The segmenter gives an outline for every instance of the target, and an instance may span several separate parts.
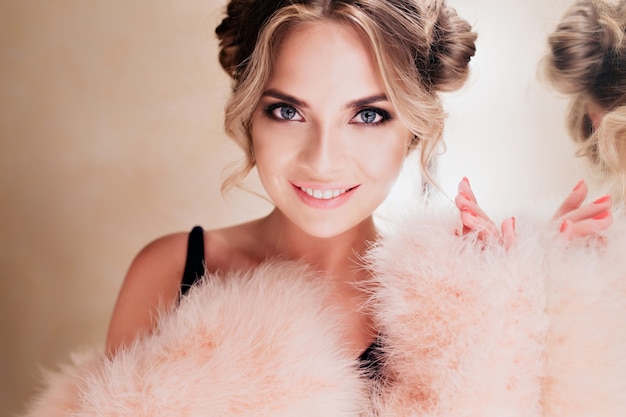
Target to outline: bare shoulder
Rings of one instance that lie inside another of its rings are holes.
[[[159,311],[174,302],[178,296],[183,271],[187,248],[188,233],[180,232],[158,238],[146,245],[135,257],[128,270],[119,293],[108,330],[106,346],[108,352],[114,352],[117,348],[130,342],[140,333],[149,331],[153,327],[155,318]]]
[[[118,296],[107,334],[106,349],[109,353],[115,352],[118,348],[131,342],[141,333],[151,332],[156,323],[156,318],[163,309],[173,305],[180,295],[180,287],[185,265],[189,232],[180,232],[161,237],[149,243],[136,255],[127,272]],[[255,236],[258,222],[255,221],[225,228],[205,231],[204,236],[206,266],[209,273],[249,268],[259,263],[265,255]]]

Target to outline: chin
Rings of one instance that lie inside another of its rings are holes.
[[[306,234],[319,239],[329,239],[343,235],[353,230],[367,219],[361,219],[361,220],[349,222],[344,222],[340,224],[336,222],[326,222],[322,221],[316,222],[307,221],[297,222],[296,225]],[[333,217],[329,212],[329,217]]]

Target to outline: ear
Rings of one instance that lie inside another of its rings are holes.
[[[587,105],[587,114],[591,121],[594,131],[598,129],[602,121],[602,119],[606,113],[606,110],[602,108],[602,107],[595,103],[590,101]]]
[[[411,136],[409,137],[407,149],[407,155],[413,150],[417,147],[420,141],[419,137],[416,135],[411,134]]]

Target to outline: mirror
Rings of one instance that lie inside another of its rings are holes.
[[[440,162],[440,175],[445,188],[453,195],[459,178],[464,175],[470,178],[484,204],[495,207],[510,203],[518,204],[536,197],[562,196],[585,175],[584,162],[575,157],[576,148],[565,130],[565,115],[568,99],[538,80],[538,67],[547,50],[546,38],[571,2],[562,0],[546,2],[537,1],[523,2],[499,2],[487,0],[453,1],[461,16],[466,16],[474,25],[479,35],[473,77],[465,91],[449,96],[447,102],[450,115],[446,138],[448,147]]]

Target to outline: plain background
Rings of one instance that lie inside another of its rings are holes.
[[[223,167],[241,156],[222,132],[223,105],[229,90],[229,80],[217,65],[217,43],[212,32],[222,15],[223,0],[144,1],[140,0],[1,0],[0,9],[0,416],[19,410],[35,388],[40,367],[48,368],[68,359],[70,351],[103,342],[106,328],[121,281],[134,255],[153,238],[200,224],[209,229],[229,225],[267,213],[271,207],[257,196],[236,190],[224,199],[219,193]],[[562,0],[460,0],[450,1],[479,31],[478,52],[472,64],[473,72],[467,87],[444,98],[450,115],[446,133],[447,152],[439,159],[438,179],[446,194],[453,198],[459,178],[468,176],[484,207],[496,209],[546,197],[562,198],[584,174],[585,170],[563,128],[566,101],[537,80],[537,68],[545,49],[545,39],[569,2]],[[419,182],[412,165],[395,190],[390,204],[414,197],[412,191]]]

